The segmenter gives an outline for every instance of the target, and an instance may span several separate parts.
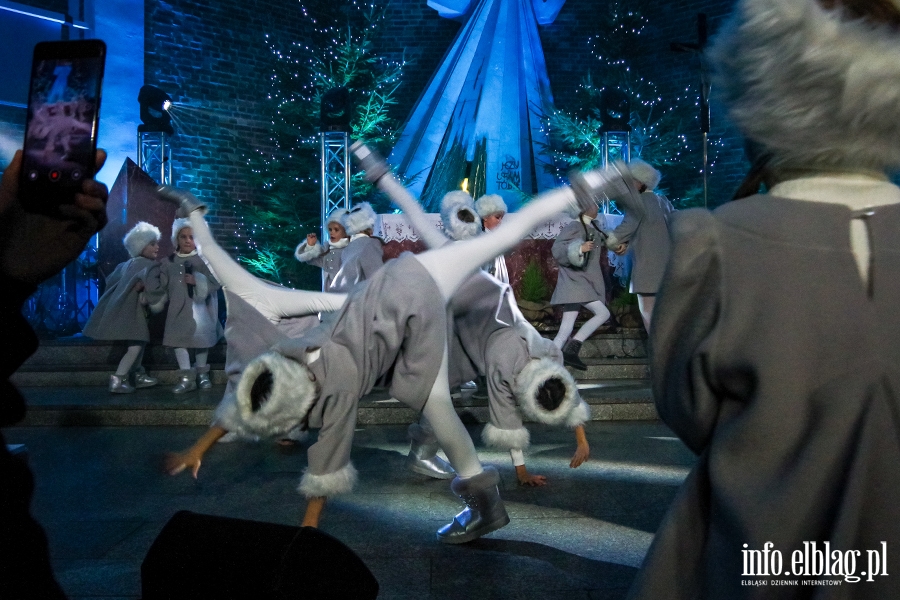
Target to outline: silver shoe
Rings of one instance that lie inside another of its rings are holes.
[[[176,212],[176,216],[184,218],[190,216],[191,212],[198,210],[202,211],[201,215],[206,213],[207,207],[205,204],[190,192],[169,186],[161,185],[156,190],[159,198],[164,201],[174,204],[179,207]]]
[[[145,371],[138,371],[135,375],[134,379],[135,383],[134,387],[138,389],[151,387],[155,386],[159,383],[158,378],[152,377],[148,375]]]
[[[186,393],[197,389],[197,374],[195,369],[191,369],[187,370],[178,370],[179,380],[172,390],[173,393],[177,395]]]
[[[473,477],[463,479],[456,477],[450,487],[466,504],[466,508],[456,516],[452,522],[437,531],[437,539],[441,542],[451,544],[460,544],[469,542],[507,525],[510,520],[498,491],[499,475],[495,468],[487,467],[483,472]]]
[[[203,367],[197,367],[197,382],[200,389],[205,390],[211,389],[213,385],[209,374],[210,370],[209,364]]]
[[[128,394],[133,393],[137,390],[128,382],[128,375],[120,377],[120,376],[114,374],[110,376],[109,385],[109,392],[112,393]]]
[[[407,456],[406,465],[408,469],[418,474],[437,479],[453,479],[457,474],[449,463],[437,455],[439,445],[433,431],[414,422],[408,429],[408,433],[411,440],[409,452]]]
[[[461,384],[458,389],[451,394],[451,399],[470,399],[478,389],[478,384],[474,381],[469,381]]]

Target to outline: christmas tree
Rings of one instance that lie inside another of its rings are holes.
[[[648,2],[644,0],[610,0],[599,13],[597,24],[602,33],[591,37],[591,52],[599,64],[590,69],[576,90],[576,105],[569,110],[557,109],[545,118],[551,137],[551,146],[547,150],[551,168],[561,176],[571,169],[587,170],[602,165],[603,147],[601,96],[605,90],[620,90],[630,98],[631,158],[640,158],[656,166],[663,174],[669,188],[665,190],[677,208],[703,205],[702,176],[702,147],[698,114],[699,95],[696,88],[690,87],[673,96],[662,93],[657,85],[641,75],[632,63],[630,51],[640,47],[648,29]]]
[[[385,9],[374,3],[354,0],[347,4],[326,6],[314,16],[304,8],[312,31],[308,41],[286,43],[266,36],[273,60],[268,101],[271,112],[270,147],[246,159],[254,181],[262,189],[261,202],[236,206],[236,214],[242,221],[252,256],[240,258],[251,271],[262,277],[293,287],[312,289],[320,285],[318,269],[297,262],[293,255],[296,245],[305,240],[306,234],[318,230],[321,221],[320,160],[320,108],[322,95],[336,87],[348,87],[353,107],[350,137],[384,151],[393,144],[398,124],[387,114],[401,81],[403,62],[384,61],[373,49]],[[385,201],[372,193],[369,184],[358,174],[351,179],[351,194],[355,202],[369,199],[377,210],[383,210]]]

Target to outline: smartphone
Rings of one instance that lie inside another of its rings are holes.
[[[94,176],[102,81],[105,66],[106,46],[101,40],[81,40],[37,43],[33,56],[20,187],[20,196],[25,210],[53,214],[60,204],[72,203],[84,180]]]

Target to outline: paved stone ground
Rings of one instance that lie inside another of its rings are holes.
[[[610,600],[624,597],[663,514],[694,461],[693,455],[658,421],[589,422],[588,435],[592,448],[591,460],[577,470],[567,468],[575,441],[569,432],[531,425],[533,445],[526,457],[530,471],[548,476],[549,485],[540,489],[518,487],[508,454],[479,450],[483,461],[500,469],[503,496],[512,519],[510,526],[464,546],[445,546],[435,541],[433,532],[461,508],[445,481],[430,480],[405,470],[406,437],[404,425],[369,425],[358,429],[352,458],[361,476],[355,492],[329,501],[321,527],[347,544],[366,562],[380,583],[381,599]],[[204,431],[203,427],[23,427],[6,430],[9,443],[25,443],[37,481],[34,512],[47,529],[57,577],[71,598],[140,598],[140,563],[166,521],[179,510],[298,525],[306,503],[294,490],[306,463],[305,444],[288,449],[269,442],[218,444],[207,456],[197,481],[186,474],[171,478],[160,469],[164,451],[185,448]],[[481,426],[472,425],[469,432],[478,440]]]

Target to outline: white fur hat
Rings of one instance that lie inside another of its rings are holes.
[[[501,196],[497,194],[490,194],[480,197],[475,203],[475,208],[478,214],[482,219],[494,214],[508,212],[508,208]]]
[[[455,190],[444,195],[441,202],[441,217],[444,229],[448,236],[454,240],[463,240],[473,238],[480,232],[481,228],[479,219],[475,212],[473,199],[468,193],[460,190]],[[465,221],[460,218],[459,213],[468,213],[471,218],[470,222]]]
[[[171,241],[177,252],[178,246],[178,240],[177,242],[178,235],[182,229],[192,227],[191,223],[189,218],[178,218],[174,220],[172,226]]]
[[[236,418],[242,431],[264,436],[272,436],[284,434],[298,425],[305,417],[316,400],[318,392],[315,384],[310,378],[310,373],[305,364],[275,352],[268,352],[251,361],[245,368],[238,384],[235,399],[237,406]],[[260,376],[271,377],[271,386],[265,401],[254,408],[252,394],[253,388]]]
[[[772,167],[811,169],[871,169],[882,171],[900,166],[900,29],[847,15],[841,2],[826,10],[818,0],[739,0],[734,12],[712,45],[710,56],[716,71],[712,89],[719,91],[733,121],[746,136],[770,153]],[[892,0],[892,5],[900,11],[900,1]]]
[[[584,414],[586,406],[579,395],[576,382],[570,373],[558,362],[547,358],[531,359],[518,374],[515,381],[515,394],[524,413],[538,422],[550,425],[564,425],[575,426],[586,421],[588,417]],[[553,378],[560,379],[565,389],[565,395],[562,401],[555,410],[549,411],[542,407],[538,401],[538,393],[545,382]]]
[[[633,178],[646,185],[648,190],[654,190],[658,185],[661,179],[661,173],[648,163],[640,159],[633,159],[627,164]]]
[[[351,236],[372,228],[374,228],[376,220],[376,214],[368,202],[361,202],[353,207],[352,209],[341,217],[341,221],[347,234]]]
[[[331,223],[335,223],[339,224],[343,227],[344,226],[343,221],[344,215],[348,214],[348,210],[343,208],[336,208],[329,213],[326,222],[326,226]]]
[[[133,258],[139,256],[147,245],[159,240],[161,236],[159,229],[147,222],[141,221],[136,224],[123,238],[123,243],[129,254]]]

